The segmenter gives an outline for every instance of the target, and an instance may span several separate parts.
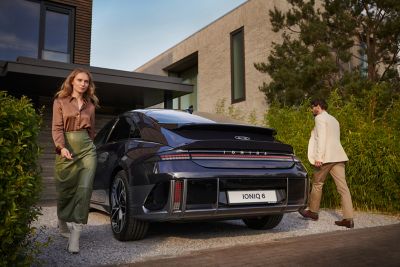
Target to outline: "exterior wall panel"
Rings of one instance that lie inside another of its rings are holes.
[[[162,75],[168,75],[162,69],[197,51],[198,51],[198,111],[215,112],[217,102],[225,98],[225,105],[231,105],[231,66],[230,33],[242,27],[244,28],[245,68],[245,83],[246,93],[245,100],[232,105],[240,110],[245,114],[255,111],[258,121],[262,121],[267,108],[266,96],[258,89],[262,84],[270,81],[269,75],[258,72],[254,67],[255,62],[265,62],[272,49],[272,43],[281,41],[280,33],[273,33],[268,11],[275,6],[282,11],[289,6],[285,1],[277,0],[249,0],[243,4],[184,40],[134,71]]]

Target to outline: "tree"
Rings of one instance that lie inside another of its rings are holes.
[[[400,35],[400,1],[396,0],[322,0],[318,1],[288,0],[289,9],[286,13],[275,8],[269,12],[274,32],[282,32],[282,44],[274,43],[272,52],[268,57],[268,61],[254,64],[255,68],[264,73],[268,73],[272,80],[269,84],[264,83],[260,88],[266,95],[269,102],[277,102],[283,105],[296,105],[312,95],[326,95],[345,80],[364,79],[366,83],[372,84],[383,81],[399,84],[399,75],[396,70],[399,63]]]

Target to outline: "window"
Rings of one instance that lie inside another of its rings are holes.
[[[72,56],[74,9],[72,8],[43,1],[25,0],[0,0],[0,60],[7,60],[14,61],[20,56],[65,62],[70,63]]]
[[[140,131],[137,125],[134,124],[136,123],[131,122],[130,131],[130,136],[128,137],[133,138],[141,138],[141,136]]]
[[[180,124],[201,123],[215,123],[215,122],[206,118],[185,112],[181,111],[167,110],[153,110],[147,112],[146,115],[147,116],[152,118],[161,124]]]
[[[188,109],[192,105],[194,110],[197,110],[197,81],[198,69],[196,64],[195,66],[194,66],[183,71],[177,74],[177,77],[183,78],[182,82],[184,83],[193,85],[193,93],[189,94],[173,99],[173,109],[179,109],[183,110]]]
[[[68,11],[62,9],[56,8],[52,8],[48,7],[45,12],[45,18],[44,39],[42,53],[42,58],[49,60],[65,62],[70,62],[69,43],[69,31],[70,15]]]
[[[15,60],[19,56],[23,56],[35,58],[38,58],[39,42],[40,3],[21,0],[1,0],[0,5],[0,60]]]
[[[245,100],[245,69],[244,46],[244,29],[243,27],[231,33],[231,93],[232,103],[239,102]]]
[[[139,138],[141,137],[139,129],[131,119],[127,117],[120,117],[112,132],[108,141],[109,142],[116,142],[122,140],[124,140],[130,138]]]
[[[121,140],[128,139],[130,135],[130,126],[125,117],[121,117],[118,121],[113,130],[108,141],[109,142],[116,142]]]
[[[109,135],[110,131],[114,125],[116,121],[116,119],[113,119],[113,120],[109,122],[99,131],[95,137],[94,141],[94,145],[95,143],[96,147],[98,147],[104,144],[106,141]]]

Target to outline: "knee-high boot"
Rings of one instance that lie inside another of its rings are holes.
[[[79,243],[80,235],[82,228],[82,224],[74,223],[72,223],[72,229],[71,234],[69,240],[68,247],[68,251],[71,253],[78,253],[79,251]]]
[[[59,231],[61,235],[62,236],[68,238],[70,237],[70,232],[66,222],[60,219],[58,219],[58,225]]]

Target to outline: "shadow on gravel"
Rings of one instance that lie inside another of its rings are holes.
[[[258,235],[262,233],[277,233],[288,232],[296,230],[306,229],[309,225],[309,221],[300,219],[296,220],[295,224],[289,221],[293,219],[285,215],[282,221],[277,227],[270,229],[256,230],[248,228],[241,220],[211,221],[179,222],[157,222],[151,223],[146,239],[175,237],[189,239],[219,238],[220,237],[232,237]]]
[[[161,238],[176,237],[190,239],[219,238],[217,237],[232,237],[243,236],[258,235],[262,233],[281,233],[299,230],[303,229],[307,229],[309,225],[309,221],[298,216],[292,216],[297,213],[291,213],[289,216],[285,214],[280,224],[276,227],[272,229],[268,229],[256,230],[248,228],[240,219],[236,220],[212,221],[201,221],[179,222],[153,222],[151,223],[145,239]],[[104,216],[108,218],[108,214],[104,212],[96,210],[89,211],[100,216]],[[108,222],[107,227],[108,227],[107,231],[111,232],[111,227]],[[333,216],[339,217],[335,212],[331,212]]]

